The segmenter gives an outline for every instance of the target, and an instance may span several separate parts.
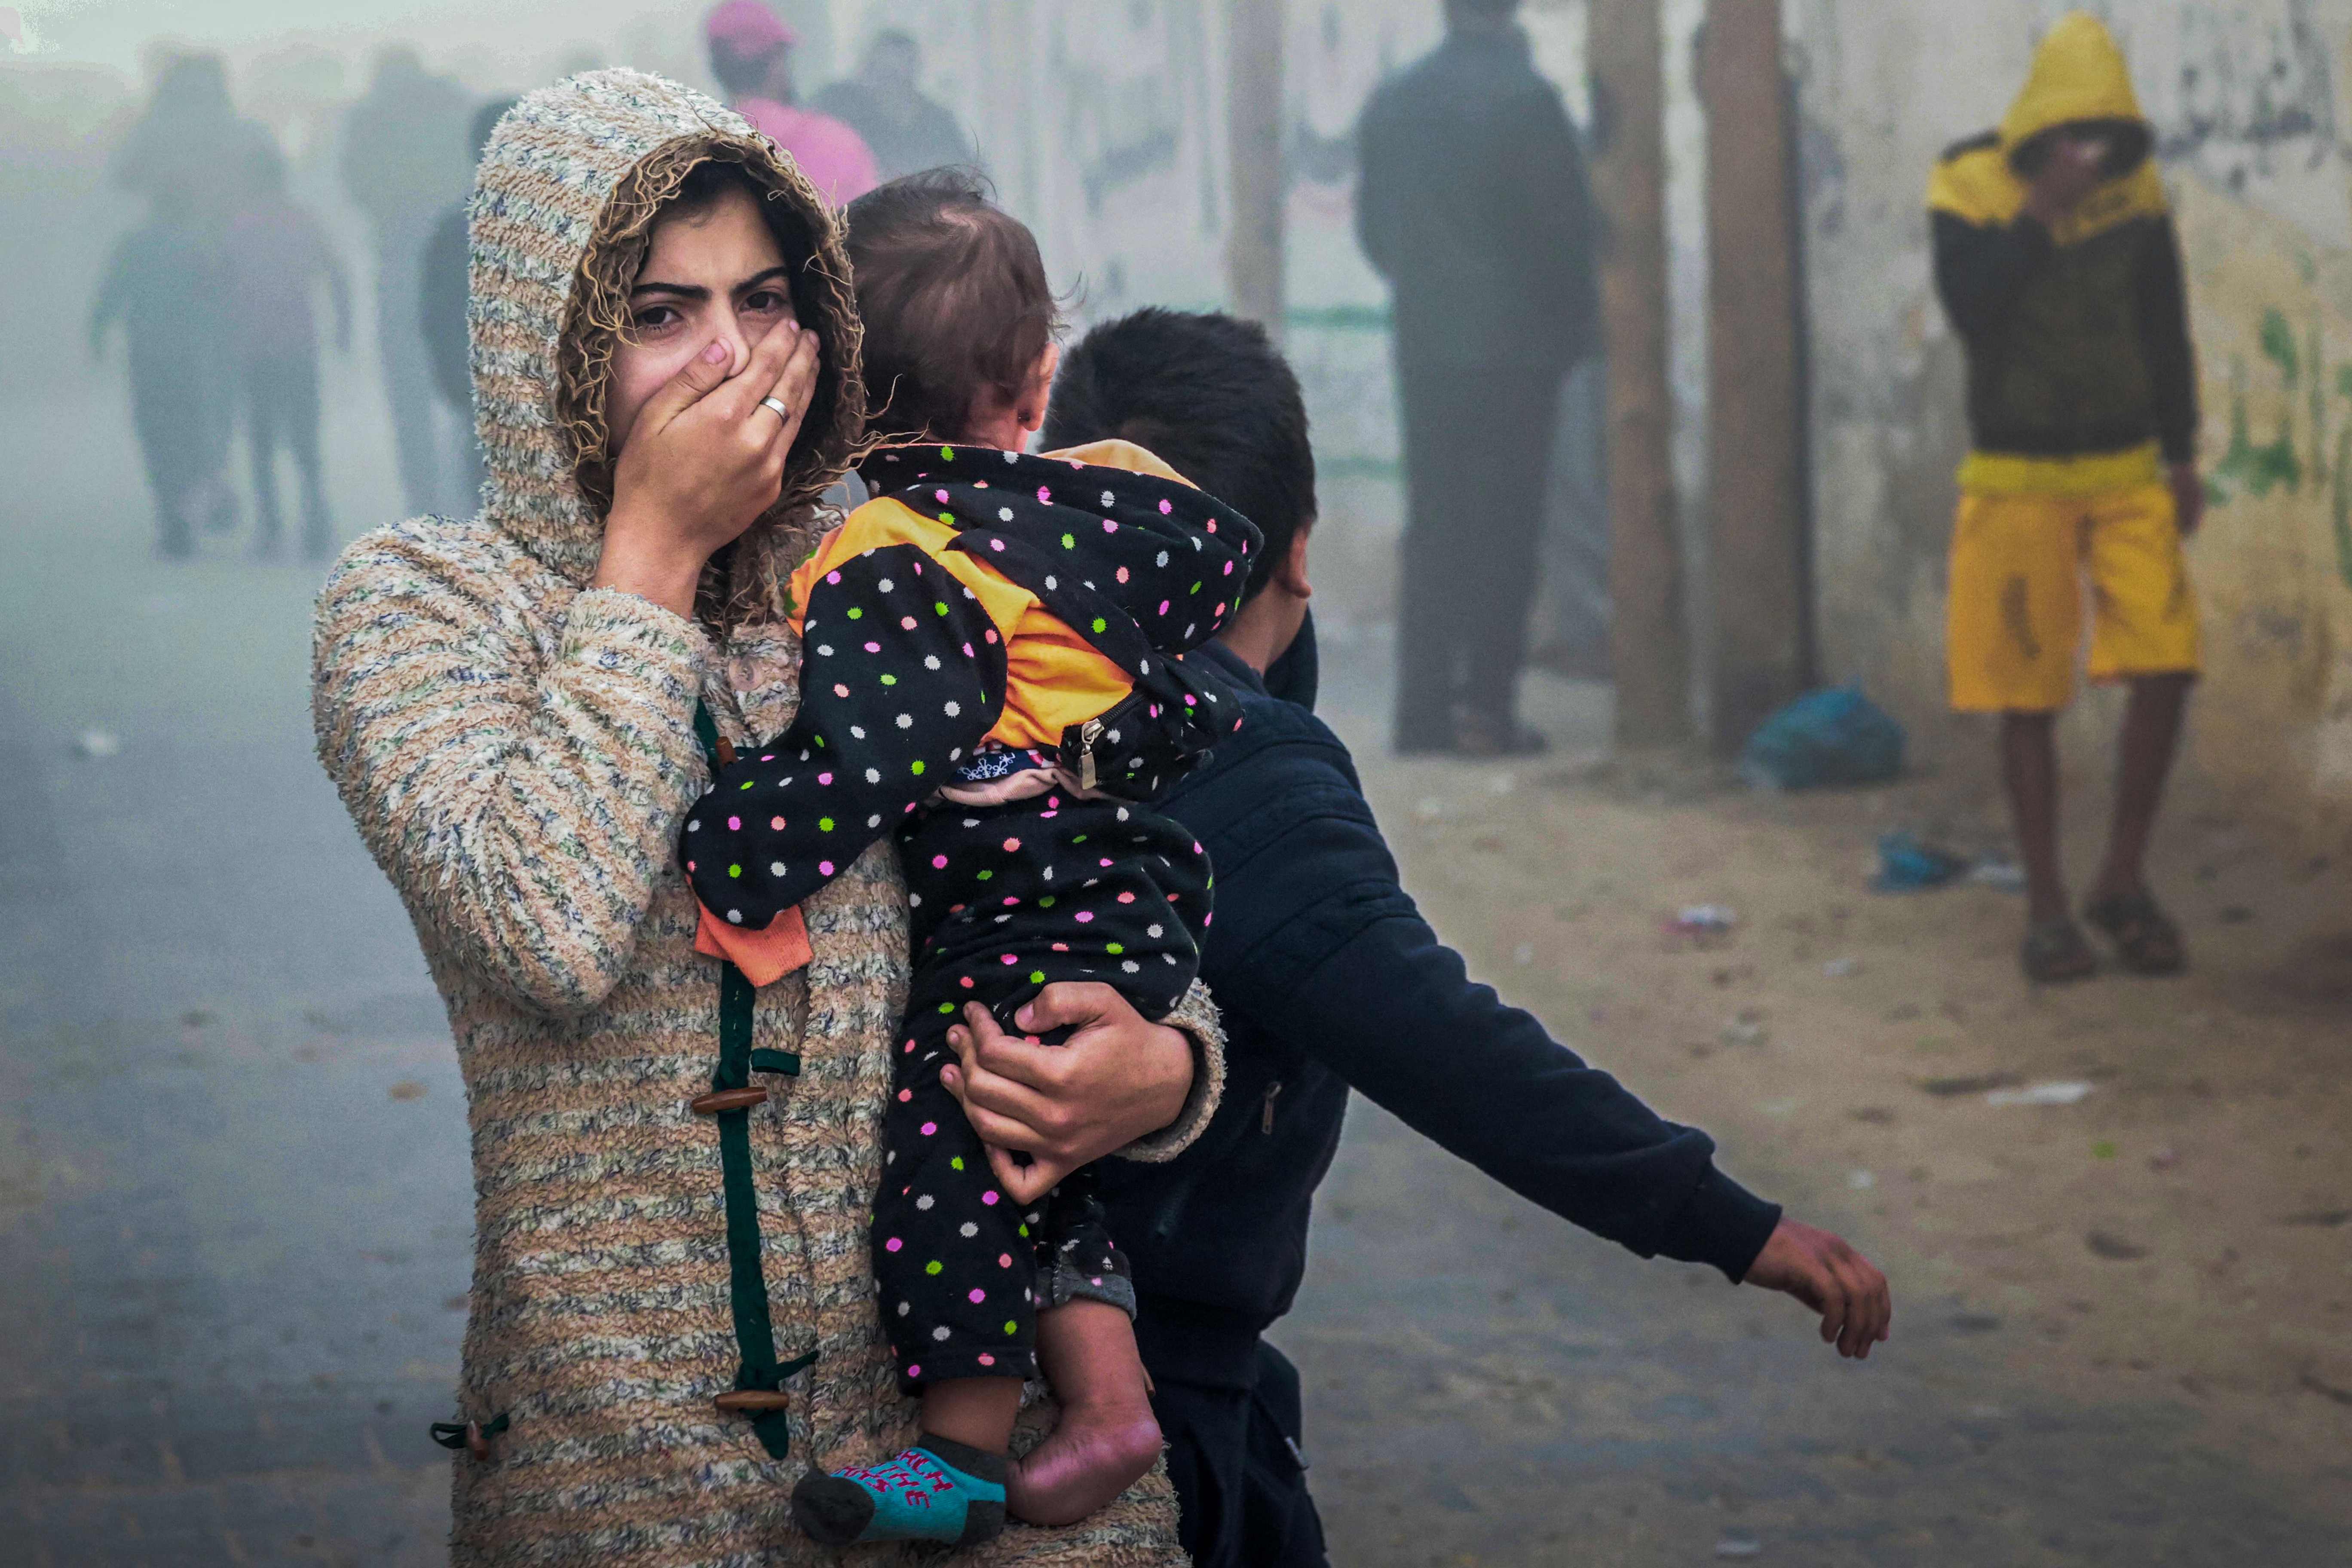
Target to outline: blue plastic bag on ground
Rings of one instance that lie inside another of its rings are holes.
[[[1820,689],[1801,697],[1766,720],[1745,744],[1739,765],[1740,775],[1754,786],[1788,790],[1886,783],[1902,773],[1906,736],[1901,725],[1853,686]]]
[[[1941,887],[1957,880],[1970,869],[1970,861],[1948,850],[1924,843],[1907,830],[1896,830],[1884,835],[1876,844],[1881,866],[1871,885],[1874,891],[1885,893],[1916,892]]]

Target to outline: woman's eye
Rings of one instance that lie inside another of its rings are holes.
[[[791,304],[788,295],[779,289],[757,289],[744,300],[744,308],[755,313],[772,314],[790,311]]]
[[[654,332],[671,325],[682,318],[675,307],[667,304],[651,304],[638,308],[633,318],[635,328],[641,332]]]

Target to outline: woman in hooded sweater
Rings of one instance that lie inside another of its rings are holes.
[[[899,1394],[877,1310],[866,1243],[893,1033],[908,989],[907,895],[887,843],[807,901],[808,967],[756,994],[730,966],[695,952],[696,904],[673,852],[684,811],[708,787],[713,753],[782,732],[796,711],[799,656],[782,586],[824,527],[816,499],[853,456],[865,413],[854,302],[835,224],[808,184],[740,118],[698,94],[641,73],[608,70],[531,95],[503,121],[482,162],[473,208],[471,328],[487,505],[473,520],[416,519],[359,540],[331,576],[317,610],[313,701],[321,756],[374,856],[403,894],[449,1011],[467,1090],[477,1193],[475,1274],[456,1419],[440,1436],[457,1449],[453,1562],[588,1562],[658,1568],[835,1562],[788,1522],[793,1482],[909,1441],[917,1406]],[[1198,988],[1159,1026],[1103,990],[1039,999],[1080,1026],[1045,1081],[1008,1087],[980,1059],[962,1087],[1023,1108],[1047,1162],[1172,1157],[1204,1124],[1222,1069],[1214,1016]],[[1172,1496],[1158,1469],[1115,1504],[1070,1531],[1013,1530],[964,1560],[994,1563],[1179,1563]],[[727,250],[709,190],[749,184],[765,226]]]

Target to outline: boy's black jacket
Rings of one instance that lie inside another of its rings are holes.
[[[1344,745],[1306,706],[1275,698],[1248,667],[1214,641],[1190,655],[1243,694],[1244,725],[1161,804],[1207,847],[1215,874],[1215,909],[1201,970],[1224,1016],[1228,1075],[1222,1106],[1206,1134],[1172,1163],[1148,1165],[1113,1160],[1098,1165],[1114,1237],[1132,1259],[1141,1304],[1137,1328],[1146,1363],[1158,1380],[1247,1387],[1258,1334],[1289,1309],[1304,1272],[1310,1200],[1336,1150],[1350,1086],[1516,1192],[1637,1253],[1709,1263],[1739,1279],[1778,1222],[1780,1212],[1716,1170],[1707,1135],[1662,1120],[1621,1086],[1549,1037],[1540,1022],[1467,978],[1461,957],[1440,942],[1402,889]],[[1311,704],[1311,642],[1275,671]]]

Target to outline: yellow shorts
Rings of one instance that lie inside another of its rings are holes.
[[[2095,681],[2200,670],[2200,623],[2183,555],[2172,493],[2161,483],[2136,485],[2084,496],[1964,493],[1958,504],[1950,559],[1948,647],[1951,705],[1958,711],[2055,711],[2070,700],[2082,632],[2086,580],[2093,618],[2088,673]]]

